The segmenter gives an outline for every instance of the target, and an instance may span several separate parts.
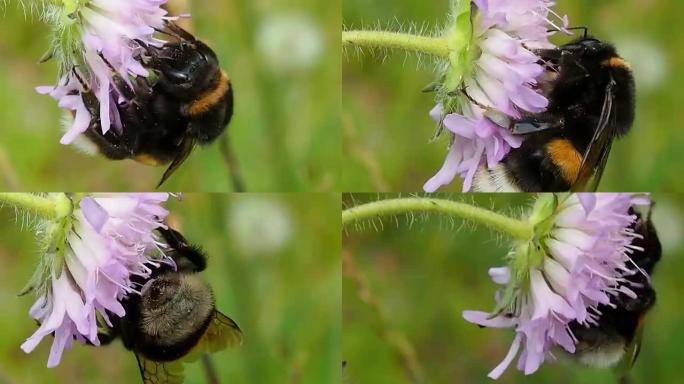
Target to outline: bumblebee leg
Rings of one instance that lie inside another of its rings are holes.
[[[514,121],[511,125],[510,129],[513,134],[523,135],[553,129],[561,130],[565,127],[564,120],[561,118],[555,117],[545,112],[540,114],[533,115],[534,117]]]
[[[175,36],[180,38],[183,40],[187,40],[192,42],[196,41],[196,38],[191,34],[176,24],[170,21],[165,21],[165,23],[168,29],[172,31],[175,35]]]
[[[175,249],[183,248],[188,246],[187,240],[185,238],[181,233],[170,227],[166,228],[160,228],[157,229],[164,239],[167,244],[172,248],[177,248]]]
[[[110,159],[115,160],[120,160],[130,157],[130,152],[112,132],[103,133],[101,127],[99,119],[100,107],[99,101],[88,84],[84,81],[75,68],[72,68],[73,73],[81,85],[83,90],[80,94],[86,108],[91,116],[91,121],[89,126],[84,133],[86,137],[92,141],[98,148],[101,154]]]
[[[160,233],[172,251],[169,255],[173,258],[177,265],[179,270],[184,271],[200,272],[206,268],[206,257],[204,253],[199,247],[189,244],[182,234],[170,227],[166,229],[162,228],[157,229]]]
[[[129,84],[124,77],[119,74],[119,73],[112,65],[103,55],[102,53],[98,53],[101,59],[107,66],[109,68],[114,85],[117,90],[126,100],[130,100],[135,99],[136,95],[133,89]]]
[[[562,56],[562,49],[535,49],[525,48],[531,51],[543,60],[543,61],[555,63],[557,64],[560,60]]]
[[[492,108],[482,104],[470,96],[467,91],[467,86],[463,85],[462,87],[457,90],[451,91],[448,94],[448,96],[458,96],[462,94],[467,97],[469,101],[484,110],[489,110]]]
[[[101,346],[107,345],[111,343],[112,341],[116,340],[119,335],[118,329],[119,328],[116,327],[112,328],[107,328],[104,330],[98,332],[98,339],[100,343]]]
[[[99,346],[103,346],[111,344],[115,340],[119,337],[119,330],[117,326],[116,328],[116,324],[114,321],[115,326],[111,328],[107,327],[99,329],[97,335],[99,343]],[[88,345],[94,346],[94,344],[86,338],[85,343]]]
[[[633,298],[629,297],[624,294],[619,295],[616,300],[616,304],[621,307],[630,312],[643,312],[651,308],[655,304],[656,298],[655,290],[646,282],[644,282],[643,287],[634,290],[638,297]]]
[[[143,139],[141,138],[145,132],[154,130],[155,126],[151,123],[145,111],[147,103],[136,99],[131,102],[119,108],[120,115],[122,124],[124,128],[121,135],[121,140],[129,150],[131,156],[135,156],[139,154]]]
[[[148,83],[146,78],[139,76],[134,79],[133,85],[136,98],[132,101],[140,105],[145,104],[150,100],[153,94],[153,89]]]

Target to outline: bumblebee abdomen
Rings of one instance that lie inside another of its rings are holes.
[[[546,146],[546,150],[552,163],[558,168],[560,175],[564,180],[566,182],[571,185],[574,183],[578,176],[582,161],[582,156],[575,147],[570,140],[562,138],[558,138],[549,142]]]
[[[506,169],[507,179],[520,190],[526,192],[544,192],[565,191],[571,188],[572,182],[567,180],[577,176],[581,163],[581,157],[570,140],[547,133],[542,133],[537,135],[532,135],[525,140],[521,147],[513,149],[504,159],[502,164]]]
[[[616,135],[621,136],[625,135],[634,123],[636,105],[635,96],[635,84],[633,74],[630,65],[623,59],[618,56],[615,56],[603,62],[604,67],[608,68],[611,74],[612,79],[615,81],[613,107],[614,118],[613,122]]]
[[[217,137],[223,133],[232,116],[233,110],[233,94],[231,82],[225,72],[219,71],[216,78],[206,90],[192,100],[182,105],[181,110],[181,114],[188,119],[187,134],[197,140],[198,144],[207,144],[213,142]]]
[[[183,115],[189,118],[194,118],[209,112],[213,109],[221,108],[225,108],[225,103],[229,98],[229,94],[231,91],[231,83],[229,78],[224,71],[220,71],[217,75],[218,79],[204,92],[196,97],[194,100],[187,103],[182,106],[181,111]]]
[[[615,56],[602,62],[602,65],[615,69],[620,69],[624,70],[631,71],[631,66],[625,60],[618,56]]]
[[[140,317],[137,327],[139,351],[151,360],[160,361],[174,360],[188,353],[197,343],[211,322],[215,308],[211,288],[194,274],[181,274],[169,272],[154,279],[149,287],[141,296]]]
[[[160,166],[165,164],[169,162],[165,160],[147,153],[143,153],[133,157],[133,160],[137,162],[145,165],[154,166]]]

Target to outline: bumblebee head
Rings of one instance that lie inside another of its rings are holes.
[[[561,47],[562,55],[569,55],[584,61],[593,61],[599,63],[617,56],[616,50],[614,46],[590,36],[586,36],[577,39]]]
[[[166,306],[170,301],[174,299],[175,294],[180,284],[179,279],[170,274],[169,275],[154,279],[149,280],[143,287],[141,292],[143,301],[144,301],[146,307],[151,308],[158,308]]]
[[[200,41],[196,40],[191,42],[184,41],[176,43],[167,44],[163,47],[155,51],[153,65],[160,75],[162,87],[169,93],[181,100],[190,100],[207,88],[214,79],[219,67],[218,60],[215,53],[205,44]]]

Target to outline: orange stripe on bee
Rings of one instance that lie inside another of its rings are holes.
[[[623,59],[619,57],[613,57],[601,63],[605,66],[630,70],[631,66]]]
[[[205,112],[218,103],[226,94],[230,88],[230,80],[225,72],[221,71],[218,83],[213,90],[205,94],[200,98],[188,104],[186,104],[183,112],[187,116],[194,116]]]
[[[641,313],[638,319],[637,328],[638,329],[642,327],[643,327],[644,323],[645,323],[646,315],[648,313],[644,312],[642,313]]]
[[[153,166],[159,166],[165,164],[164,162],[148,154],[141,154],[131,158],[135,161],[146,165]]]
[[[554,139],[546,147],[548,153],[553,163],[560,168],[564,180],[571,184],[574,183],[578,176],[582,161],[582,157],[569,140],[565,139]]]

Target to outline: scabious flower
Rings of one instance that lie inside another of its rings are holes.
[[[544,111],[548,105],[548,99],[538,91],[538,83],[544,69],[533,49],[554,47],[548,40],[550,29],[565,30],[568,23],[567,18],[559,16],[550,9],[555,4],[548,0],[474,0],[475,9],[472,15],[472,34],[470,42],[462,56],[470,58],[471,62],[462,62],[455,70],[452,65],[445,67],[437,97],[437,105],[430,114],[439,124],[447,128],[452,135],[451,146],[441,170],[424,185],[424,191],[431,192],[448,183],[458,174],[464,179],[463,191],[469,191],[475,171],[484,163],[487,167],[492,168],[503,159],[510,150],[521,145],[521,138],[512,136],[508,130],[510,119],[520,118],[523,113],[536,113]],[[445,34],[463,34],[464,30],[457,26]],[[455,24],[459,24],[462,15],[454,15]]]
[[[450,183],[456,175],[460,175],[464,180],[463,191],[470,190],[473,178],[481,163],[485,160],[488,167],[494,168],[512,148],[518,148],[522,142],[521,137],[511,134],[509,130],[503,128],[484,116],[480,108],[469,105],[463,105],[463,114],[450,113],[444,116],[441,104],[437,104],[430,113],[432,119],[450,131],[452,135],[446,160],[441,169],[424,186],[424,190],[428,192],[435,192],[440,186]]]
[[[172,262],[162,254],[163,245],[154,233],[155,229],[164,226],[163,221],[169,212],[161,205],[169,198],[167,193],[133,193],[129,194],[94,194],[80,197],[72,213],[56,222],[47,223],[43,234],[48,236],[46,257],[49,266],[32,288],[38,293],[38,298],[29,311],[30,316],[40,323],[39,329],[20,346],[27,353],[31,352],[46,335],[55,334],[48,361],[48,368],[58,365],[64,348],[70,348],[75,339],[82,343],[99,344],[97,332],[99,320],[111,326],[109,315],[124,316],[125,311],[120,301],[129,294],[139,294],[140,288],[131,281],[131,276],[149,277],[153,269],[163,262]]]
[[[173,20],[162,7],[166,0],[80,0],[65,3],[71,4],[62,8],[56,5],[50,5],[48,14],[53,15],[50,19],[55,26],[55,42],[50,56],[57,56],[60,63],[60,79],[57,86],[44,86],[36,88],[39,93],[48,94],[58,101],[60,107],[72,111],[74,118],[71,126],[61,140],[61,144],[69,144],[88,129],[92,118],[99,119],[102,131],[106,133],[113,127],[115,132],[121,134],[122,128],[117,105],[123,102],[122,93],[113,80],[113,75],[117,74],[130,86],[130,77],[147,77],[150,73],[145,67],[143,56],[145,50],[141,44],[159,47],[166,42],[154,36],[155,30],[164,28],[164,20]],[[87,91],[79,80],[78,76],[95,95],[99,104],[99,116],[91,116],[81,94]]]
[[[497,310],[492,313],[477,311],[464,311],[463,315],[466,320],[483,326],[515,328],[516,334],[507,356],[488,376],[495,379],[500,376],[521,350],[517,367],[528,375],[535,372],[546,359],[553,359],[552,350],[558,346],[569,353],[575,353],[576,340],[569,325],[574,322],[582,326],[597,325],[600,316],[599,305],[616,306],[610,301],[620,294],[636,297],[627,278],[637,273],[644,273],[630,260],[630,254],[637,250],[644,251],[631,243],[639,236],[633,228],[638,217],[629,209],[633,206],[649,204],[649,196],[624,193],[612,194],[587,194],[571,195],[560,201],[549,217],[541,217],[538,225],[543,229],[537,235],[539,242],[534,244],[523,244],[513,252],[511,263],[505,267],[490,269],[489,273],[494,282],[503,286],[506,293],[498,298]]]

